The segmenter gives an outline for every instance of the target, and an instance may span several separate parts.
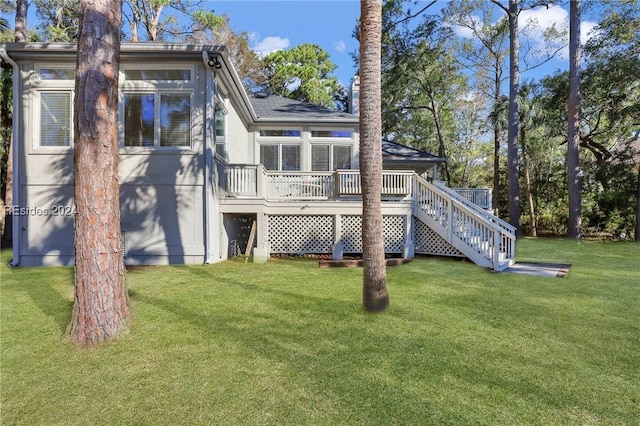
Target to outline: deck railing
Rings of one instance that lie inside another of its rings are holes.
[[[333,172],[265,172],[264,176],[265,182],[265,199],[274,201],[287,200],[326,200],[332,198],[334,194],[334,176]]]
[[[360,175],[359,170],[340,170],[333,172],[288,172],[266,171],[261,165],[241,164],[224,164],[223,169],[224,180],[222,186],[228,197],[263,198],[270,201],[319,200],[337,199],[344,196],[361,196]],[[413,174],[409,171],[383,171],[382,180],[382,196],[397,198],[411,195]]]
[[[248,197],[258,197],[258,182],[259,170],[262,166],[251,164],[226,164],[224,167],[224,189],[228,196],[239,197],[243,196]]]
[[[483,188],[451,188],[462,197],[468,200],[478,206],[484,209],[492,209],[492,193],[490,190]]]
[[[440,226],[441,236],[448,241],[459,240],[464,245],[455,245],[466,255],[477,263],[482,264],[495,270],[500,270],[507,266],[514,260],[516,235],[514,227],[489,213],[460,195],[455,191],[441,184],[433,185],[421,178],[416,178],[416,187],[414,197],[416,205],[414,212],[432,224]]]
[[[498,270],[504,269],[515,259],[515,228],[489,213],[473,201],[475,197],[474,191],[468,190],[462,194],[440,183],[433,184],[411,172],[405,171],[383,171],[381,197],[388,200],[410,200],[414,203],[413,214],[432,228],[444,239],[477,263]],[[220,184],[227,196],[262,199],[275,202],[282,201],[329,200],[348,199],[362,195],[359,170],[340,170],[333,172],[282,172],[266,171],[262,165],[232,164],[219,164],[219,176],[224,179]],[[490,198],[484,198],[485,204],[490,204]]]

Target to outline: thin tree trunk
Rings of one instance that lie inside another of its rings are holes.
[[[570,52],[568,124],[567,167],[569,210],[568,238],[580,239],[582,231],[581,204],[581,195],[579,155],[580,131],[580,4],[579,0],[571,0],[570,5]]]
[[[521,210],[521,203],[519,178],[518,138],[519,128],[519,42],[517,0],[509,0],[509,8],[508,15],[510,31],[510,92],[509,109],[508,142],[508,176],[509,210],[510,224],[516,228],[516,235],[521,236],[520,222]]]
[[[383,221],[380,196],[382,187],[382,152],[381,143],[382,137],[381,114],[381,28],[382,6],[380,0],[361,0],[360,51],[360,164],[363,205],[362,225],[363,265],[363,305],[365,310],[372,312],[379,312],[388,308],[389,298],[386,283],[386,266],[384,248]]]
[[[493,180],[493,188],[492,207],[494,215],[499,216],[499,200],[501,188],[500,187],[500,135],[499,120],[496,111],[496,115],[494,119],[493,128],[494,149]],[[499,62],[496,60],[496,72],[494,76],[494,111],[495,111],[500,100],[501,80],[500,75],[497,70],[499,69]]]
[[[637,164],[638,168],[637,184],[636,201],[636,210],[635,231],[634,239],[636,242],[640,242],[640,162]]]
[[[525,182],[525,189],[527,198],[529,213],[530,236],[537,237],[537,222],[533,200],[532,192],[531,190],[530,173],[528,165],[528,161],[526,145],[526,130],[525,126],[521,126],[521,144],[522,150],[523,170]]]
[[[431,106],[431,110],[434,121],[436,128],[439,145],[438,152],[438,156],[442,158],[446,158],[447,156],[445,143],[444,136],[442,130],[442,125],[437,105],[434,98],[433,93],[428,94],[430,100]],[[448,185],[452,183],[447,161],[443,165],[443,174]]]
[[[75,238],[76,258],[75,281],[75,297],[70,328],[70,340],[83,344],[93,344],[118,336],[126,329],[130,314],[121,244],[118,174],[117,106],[120,51],[121,2],[117,0],[81,0],[80,9],[75,106],[74,158],[76,218]]]

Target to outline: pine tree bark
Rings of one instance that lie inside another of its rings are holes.
[[[518,25],[518,5],[517,0],[509,0],[508,13],[510,36],[510,83],[507,160],[508,166],[508,178],[509,212],[510,224],[516,228],[516,235],[521,237],[521,226],[520,222],[521,214],[521,202],[519,178],[519,162],[518,151],[519,143],[518,139],[519,131],[519,51],[520,47]]]
[[[14,37],[16,42],[27,42],[26,32],[27,34],[27,22],[28,0],[16,0],[16,10],[14,30]]]
[[[386,282],[386,265],[384,251],[383,221],[381,204],[382,174],[382,160],[381,85],[381,35],[382,5],[379,0],[361,0],[360,47],[360,168],[363,203],[362,224],[363,268],[363,305],[365,310],[372,312],[382,312],[388,307],[389,297]]]
[[[537,237],[537,222],[531,186],[530,172],[528,162],[528,156],[526,144],[526,127],[521,125],[521,143],[522,151],[523,169],[525,184],[525,190],[527,198],[527,202],[529,211],[529,224],[530,228],[529,235],[532,237]]]
[[[568,238],[580,239],[582,235],[581,196],[579,155],[580,129],[580,4],[579,0],[571,0],[570,5],[570,53],[568,123],[567,168],[569,209]]]
[[[116,337],[125,331],[130,315],[123,257],[121,251],[120,218],[118,172],[117,110],[120,53],[121,2],[117,0],[81,0],[80,10],[75,107],[74,145],[75,200],[77,212],[75,231],[76,264],[75,273],[75,297],[70,328],[70,339],[81,344],[93,344]]]

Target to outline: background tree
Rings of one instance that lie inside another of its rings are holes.
[[[194,26],[194,31],[179,40],[192,44],[201,44],[222,45],[226,48],[232,63],[243,81],[245,87],[248,91],[265,84],[264,67],[262,60],[255,51],[250,48],[249,39],[249,34],[246,32],[237,33],[230,27],[229,18],[225,15],[217,16],[210,13],[194,13],[193,18],[196,23]]]
[[[521,202],[519,178],[519,162],[518,151],[519,143],[518,139],[519,131],[519,104],[520,58],[519,54],[520,46],[518,22],[518,17],[520,12],[517,0],[508,0],[506,6],[497,0],[491,1],[506,12],[509,28],[509,83],[509,112],[507,146],[507,161],[509,208],[509,223],[516,228],[516,235],[521,236],[520,218],[521,214]]]
[[[305,43],[288,50],[282,50],[270,53],[263,60],[264,65],[265,87],[267,92],[333,109],[335,108],[336,96],[344,91],[336,76],[331,75],[337,66],[330,59],[329,55],[324,49],[317,45]]]
[[[221,18],[210,11],[202,9],[203,1],[175,0],[126,0],[123,4],[124,10],[123,14],[124,18],[129,24],[131,41],[135,42],[146,41],[169,41],[193,33],[203,21],[214,26],[219,23]]]
[[[15,42],[27,42],[27,18],[28,4],[27,0],[16,0],[15,30]]]
[[[570,26],[569,59],[570,63],[569,76],[568,123],[567,168],[569,211],[568,236],[574,239],[580,239],[582,234],[581,197],[579,153],[580,129],[580,26],[581,22],[580,9],[580,0],[571,0],[570,5]]]
[[[381,2],[377,0],[361,0],[360,37],[360,151],[360,167],[363,204],[362,226],[363,266],[363,305],[366,310],[372,312],[384,311],[388,307],[389,297],[386,282],[386,265],[384,251],[384,241],[383,222],[380,196],[382,188],[382,155],[381,140],[382,136],[381,113],[381,39],[382,9]]]
[[[2,98],[0,102],[0,115],[2,122],[2,169],[0,172],[2,187],[2,199],[0,203],[0,207],[9,206],[13,205],[13,143],[12,139],[13,133],[9,131],[12,126],[11,108],[10,104],[12,100],[12,86],[13,80],[11,71],[3,67],[2,72]],[[27,18],[28,2],[25,0],[17,0],[15,6],[15,14],[14,37],[14,42],[27,42]],[[10,216],[5,214],[4,207],[0,214],[2,214],[2,222],[0,225],[0,240],[7,242],[11,240],[12,236],[10,236],[11,226],[7,226]],[[4,31],[8,30],[8,22],[4,20],[0,22],[0,31]],[[10,9],[5,4],[2,9]],[[5,229],[8,231],[5,235]]]
[[[505,79],[504,64],[509,52],[507,44],[509,39],[508,27],[505,20],[496,20],[492,4],[483,0],[452,0],[443,13],[445,21],[451,25],[456,25],[464,29],[471,36],[462,40],[456,48],[458,61],[473,77],[475,92],[487,94],[486,105],[483,109],[485,119],[492,131],[493,149],[493,175],[492,184],[493,192],[492,207],[495,214],[499,215],[500,211],[501,185],[500,173],[501,167],[502,134],[506,126],[501,113],[502,86]],[[480,127],[477,121],[476,126]]]
[[[1,85],[0,94],[0,237],[1,247],[9,243],[11,237],[10,220],[11,217],[3,207],[13,205],[12,194],[12,179],[8,174],[12,169],[9,158],[12,153],[11,147],[12,131],[12,107],[13,75],[12,68],[3,62],[0,71],[0,81]],[[8,23],[5,19],[0,19],[0,31],[4,40],[9,37],[9,28]]]
[[[77,40],[78,34],[78,16],[80,3],[76,0],[33,0],[37,17],[40,23],[37,33],[41,39],[48,42],[73,42]]]
[[[121,0],[80,0],[79,31],[74,107],[74,144],[75,148],[74,163],[76,216],[75,241],[76,256],[75,279],[75,295],[71,322],[69,327],[71,340],[83,344],[93,344],[115,337],[124,332],[130,317],[129,303],[125,277],[124,260],[121,251],[121,240],[118,171],[117,111],[120,52]]]
[[[383,39],[383,79],[382,92],[383,136],[395,142],[436,153],[442,157],[448,157],[449,147],[456,131],[453,116],[453,101],[460,98],[460,89],[464,87],[465,79],[458,71],[456,62],[447,50],[446,41],[451,35],[451,29],[439,25],[437,17],[425,15],[417,24],[402,18],[406,15],[385,7],[383,17],[384,27],[388,29]],[[445,164],[441,175],[450,182],[449,166]],[[389,22],[394,19],[399,19],[397,23]]]

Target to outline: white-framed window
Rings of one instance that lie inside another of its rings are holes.
[[[73,92],[69,90],[65,91],[38,91],[38,113],[39,129],[37,146],[41,148],[60,147],[72,148],[73,132]]]
[[[192,92],[157,92],[128,92],[123,94],[123,126],[124,130],[123,139],[125,147],[191,147],[192,97]]]
[[[276,171],[297,171],[301,170],[302,160],[302,130],[298,128],[266,128],[258,130],[258,140],[260,148],[260,162],[267,170]]]
[[[193,121],[194,83],[192,67],[156,68],[142,68],[138,66],[125,68],[121,73],[121,135],[122,145],[126,148],[142,147],[147,148],[190,148],[192,144],[192,137],[191,132]]]
[[[260,144],[260,154],[261,162],[265,168],[265,169],[273,171],[297,171],[301,170],[301,144]]]
[[[312,171],[334,171],[340,169],[351,169],[353,166],[353,129],[346,129],[317,128],[310,130],[311,154],[311,167]]]
[[[300,129],[290,128],[292,129],[259,129],[259,136],[262,138],[300,138],[302,133]]]
[[[217,109],[215,115],[215,152],[220,156],[226,159],[226,144],[227,122],[227,115],[223,109]]]
[[[314,138],[348,138],[348,139],[352,138],[353,132],[350,130],[329,130],[324,129],[320,130],[311,130],[311,137]]]
[[[352,145],[328,144],[313,144],[311,147],[311,165],[312,171],[334,171],[340,169],[351,169],[353,165],[352,162]]]
[[[38,149],[50,150],[61,150],[65,151],[73,147],[73,109],[75,78],[75,68],[52,64],[36,64],[33,79],[30,83],[34,89],[35,101],[36,108],[33,109],[34,122],[38,124],[34,128],[34,147]]]

